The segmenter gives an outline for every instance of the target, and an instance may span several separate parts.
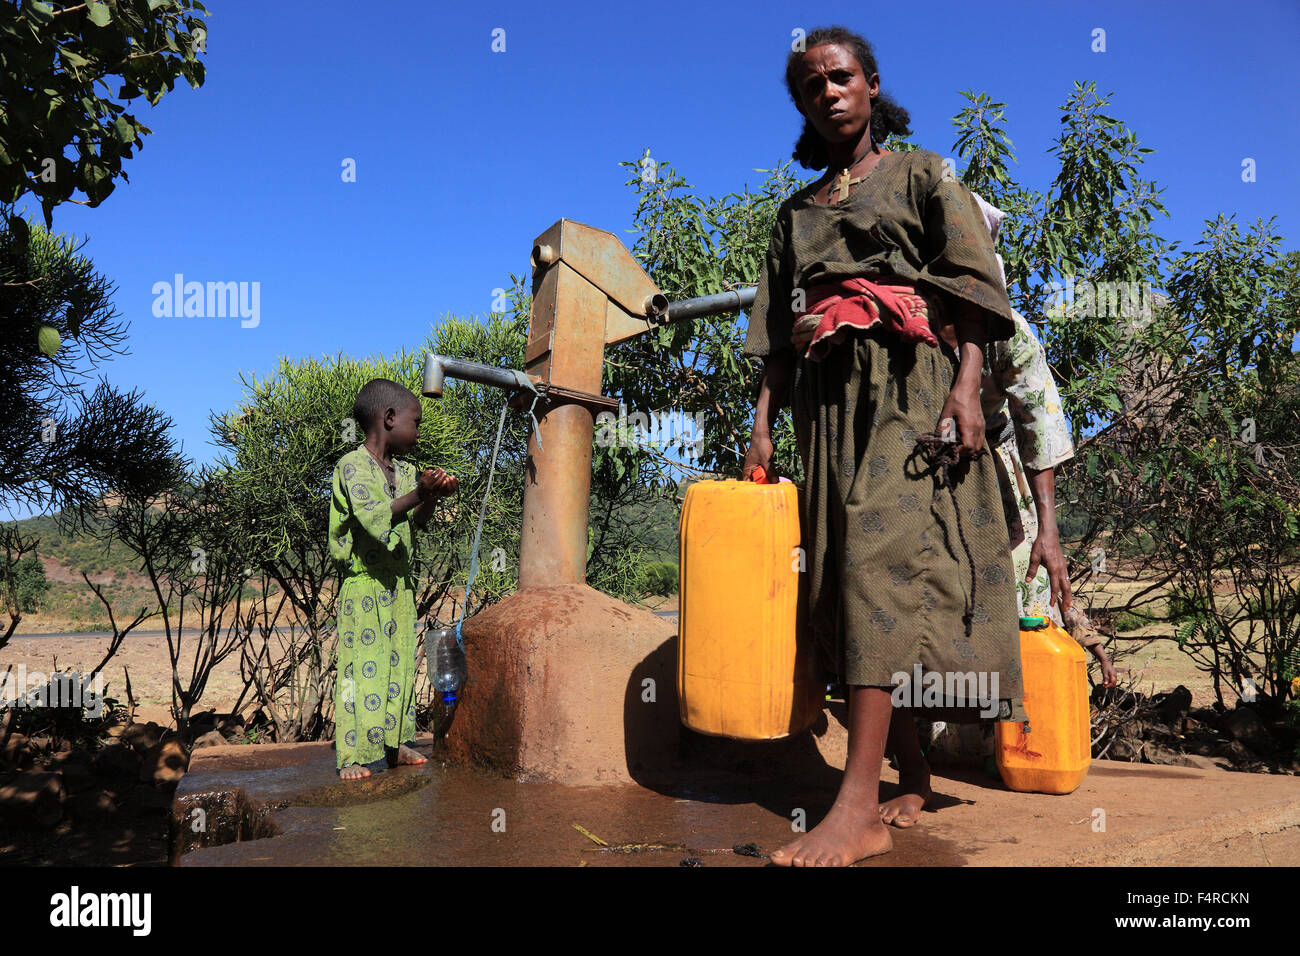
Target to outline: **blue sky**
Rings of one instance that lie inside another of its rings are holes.
[[[620,162],[650,149],[705,194],[719,195],[763,181],[755,169],[787,158],[800,128],[781,79],[792,30],[841,23],[864,34],[875,45],[884,87],[912,113],[915,143],[949,156],[960,89],[984,90],[1006,104],[1022,182],[1044,189],[1055,170],[1046,150],[1059,127],[1059,109],[1077,79],[1114,93],[1108,112],[1130,124],[1153,153],[1145,172],[1161,186],[1172,217],[1157,228],[1186,244],[1221,210],[1245,222],[1274,214],[1290,248],[1300,236],[1300,190],[1297,186],[1300,5],[1297,0],[1096,2],[758,3],[473,3],[211,0],[206,84],[198,91],[181,84],[153,110],[141,101],[136,113],[154,132],[127,169],[131,179],[96,210],[64,205],[55,214],[55,229],[89,238],[84,252],[117,284],[116,306],[130,323],[130,355],[105,367],[115,385],[139,389],[173,416],[187,455],[208,460],[207,416],[238,401],[238,372],[270,373],[280,357],[389,353],[419,343],[443,314],[484,315],[511,272],[525,275],[532,239],[563,216],[623,235],[636,204]],[[178,273],[189,281],[260,282],[260,323],[243,329],[238,318],[155,318],[153,285]],[[1257,181],[1242,182],[1241,162],[1256,160]],[[356,182],[341,181],[344,159],[356,160]],[[1106,30],[1106,52],[1091,52],[1096,28]],[[505,53],[490,49],[496,28],[505,29]]]

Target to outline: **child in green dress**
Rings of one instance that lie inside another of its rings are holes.
[[[415,727],[414,684],[416,665],[415,603],[410,567],[412,542],[411,517],[420,528],[428,521],[436,498],[454,493],[458,480],[439,469],[426,469],[417,479],[415,466],[390,456],[409,453],[417,443],[422,404],[411,391],[387,379],[373,379],[360,390],[354,403],[354,416],[365,432],[365,442],[340,458],[333,475],[329,533],[330,554],[340,565],[341,581],[338,596],[338,640],[335,709],[337,765],[342,779],[360,779],[391,765],[424,763],[428,760],[414,749]]]

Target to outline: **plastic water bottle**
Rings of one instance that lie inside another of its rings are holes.
[[[465,682],[467,670],[464,652],[457,641],[454,629],[440,629],[426,632],[426,651],[430,680],[435,690],[441,694],[443,703],[449,707],[456,705],[459,693]]]

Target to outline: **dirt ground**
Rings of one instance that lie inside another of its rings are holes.
[[[167,641],[160,618],[153,618],[129,633],[104,671],[105,695],[127,704],[127,680],[136,703],[135,721],[171,725],[172,671]],[[85,622],[44,614],[24,615],[18,631],[0,651],[0,673],[25,665],[28,673],[51,673],[57,670],[87,673],[99,664],[110,645],[111,634],[102,631],[86,632]],[[195,713],[210,710],[220,713],[230,713],[244,691],[245,681],[241,675],[240,656],[237,648],[214,669]],[[181,635],[178,667],[181,683],[189,685],[199,644],[194,631],[186,630]],[[442,621],[456,618],[458,602],[451,597],[433,613]],[[671,610],[676,610],[676,597],[672,597]]]
[[[135,716],[137,721],[155,721],[165,726],[171,723],[171,666],[164,632],[136,632],[129,635],[104,671],[104,694],[125,703],[128,677],[132,695],[138,703]],[[48,674],[57,670],[87,673],[101,661],[110,643],[107,636],[62,635],[58,636],[15,635],[0,652],[0,674],[11,665],[16,673],[20,665],[25,665],[28,675],[37,672]],[[210,679],[199,709],[213,708],[219,713],[227,713],[238,697],[244,683],[240,675],[239,657],[236,652],[216,667]],[[187,632],[182,640],[179,667],[183,682],[187,680],[197,641]]]

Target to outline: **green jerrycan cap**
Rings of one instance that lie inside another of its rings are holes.
[[[1047,620],[1043,617],[1029,616],[1023,616],[1019,618],[1019,627],[1023,630],[1037,630],[1046,628],[1047,624]]]

